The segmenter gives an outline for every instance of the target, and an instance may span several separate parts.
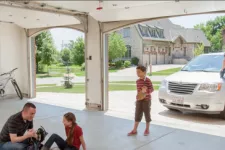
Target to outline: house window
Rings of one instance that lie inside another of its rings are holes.
[[[123,37],[125,38],[126,37],[130,37],[130,27],[126,28],[124,28],[123,31]]]
[[[139,25],[138,26],[140,31],[142,35],[142,36],[147,37],[149,37],[148,27],[143,26]]]
[[[131,46],[129,45],[125,46],[127,47],[127,50],[125,54],[124,58],[131,58]]]
[[[156,34],[156,32],[154,28],[149,27],[148,29],[149,29],[150,36],[153,37],[157,37]]]
[[[152,34],[153,32],[153,37],[157,37],[156,34],[156,30],[154,28],[153,30]]]
[[[184,47],[184,56],[186,56],[186,47]]]
[[[165,38],[164,35],[164,30],[161,30],[160,32],[160,36],[161,38]]]

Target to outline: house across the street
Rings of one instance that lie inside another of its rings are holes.
[[[159,20],[155,20],[143,23],[130,26],[122,29],[117,32],[123,35],[127,48],[127,52],[122,60],[129,60],[133,57],[139,57],[139,63],[144,65],[155,64],[171,64],[169,63],[178,64],[185,64],[194,57],[194,50],[201,42],[204,46],[204,52],[208,52],[210,48],[210,43],[207,39],[203,31],[196,29],[184,28],[178,25],[173,24],[169,19],[163,19]]]

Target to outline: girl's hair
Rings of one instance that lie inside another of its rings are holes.
[[[67,140],[65,141],[69,144],[67,145],[73,145],[74,135],[74,129],[77,124],[76,122],[76,118],[74,114],[70,112],[69,112],[65,114],[64,117],[66,120],[72,122],[72,126],[68,134]]]

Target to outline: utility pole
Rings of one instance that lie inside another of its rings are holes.
[[[62,40],[61,48],[61,52],[63,50],[64,46],[64,41]]]

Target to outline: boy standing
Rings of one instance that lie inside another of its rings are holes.
[[[135,122],[133,130],[129,133],[128,132],[128,136],[136,135],[137,134],[137,130],[139,123],[140,122],[141,122],[143,114],[144,112],[146,123],[146,128],[144,134],[145,136],[149,135],[149,128],[151,120],[150,112],[151,102],[151,93],[154,91],[151,80],[147,77],[146,76],[146,67],[142,66],[138,66],[136,69],[137,75],[139,78],[136,82],[137,86],[137,91],[138,93],[136,99],[137,99],[136,103],[135,118]]]

